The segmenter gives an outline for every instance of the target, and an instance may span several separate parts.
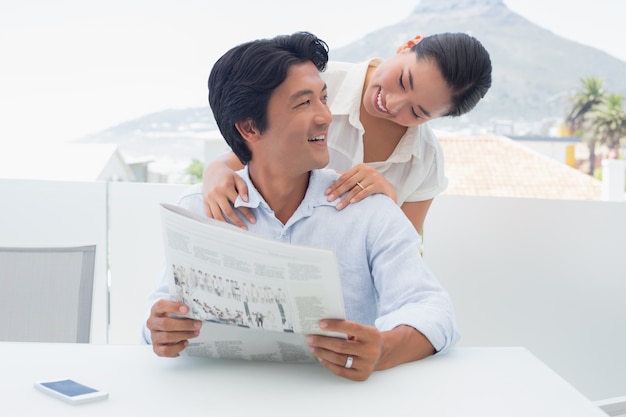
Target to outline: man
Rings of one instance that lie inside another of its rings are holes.
[[[458,340],[452,305],[447,294],[424,263],[419,253],[420,237],[399,207],[385,195],[374,195],[341,211],[335,209],[336,202],[328,202],[324,192],[339,175],[333,171],[324,169],[329,159],[326,137],[332,117],[326,103],[326,86],[320,76],[328,61],[328,50],[325,43],[309,33],[296,34],[249,42],[232,48],[215,63],[209,78],[209,101],[221,133],[245,167],[240,174],[249,187],[249,201],[238,200],[235,205],[250,207],[257,222],[246,224],[249,232],[291,243],[332,249],[337,254],[347,320],[322,320],[319,328],[348,335],[348,340],[318,335],[308,335],[307,341],[321,364],[337,375],[354,380],[366,380],[373,372],[423,358],[447,349]],[[188,312],[188,306],[168,300],[166,280],[151,298],[152,305],[143,336],[152,343],[156,355],[176,357],[201,330],[201,322],[173,317]],[[197,184],[181,197],[180,205],[205,216],[201,187]]]

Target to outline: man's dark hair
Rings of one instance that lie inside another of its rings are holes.
[[[252,155],[245,141],[235,127],[235,123],[249,119],[260,132],[266,130],[268,102],[273,91],[285,81],[289,68],[293,65],[311,61],[320,72],[325,70],[328,60],[328,45],[309,32],[297,32],[290,35],[282,35],[269,39],[260,39],[241,44],[227,51],[213,66],[208,81],[208,92],[209,103],[221,134],[242,163],[247,165]]]

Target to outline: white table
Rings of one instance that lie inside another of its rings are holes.
[[[2,342],[0,346],[0,390],[3,410],[12,410],[10,415],[23,416],[220,416],[381,416],[385,417],[414,416],[434,417],[441,416],[520,417],[565,416],[569,417],[588,416],[607,417],[596,406],[524,348],[456,348],[446,354],[375,373],[365,382],[354,382],[337,377],[318,364],[311,365],[223,360],[185,357],[171,358],[158,358],[148,346],[29,343]],[[70,405],[36,391],[33,381],[70,378],[109,392],[109,399],[100,402],[77,405]]]

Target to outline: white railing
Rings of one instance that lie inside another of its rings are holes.
[[[593,400],[619,396],[626,392],[626,243],[626,203],[616,202],[549,200],[487,197],[442,196],[435,199],[425,224],[424,258],[451,293],[462,335],[461,345],[525,346],[563,377]]]
[[[622,396],[626,389],[626,314],[626,262],[624,258],[626,243],[626,203],[455,196],[443,195],[435,199],[425,225],[424,258],[453,297],[463,346],[524,346],[592,400]],[[144,319],[146,297],[159,279],[162,263],[162,236],[158,202],[174,202],[186,185],[133,183],[67,182],[22,180],[0,180],[0,245],[24,245],[94,243],[98,246],[91,343],[139,344],[139,330]]]

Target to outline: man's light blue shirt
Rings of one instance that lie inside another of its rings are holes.
[[[456,343],[458,339],[453,308],[448,294],[437,280],[424,262],[420,254],[421,238],[400,208],[390,199],[383,195],[373,195],[356,204],[352,204],[341,210],[334,208],[339,200],[328,202],[324,192],[339,176],[333,169],[315,170],[311,172],[308,189],[302,202],[286,224],[281,223],[250,180],[247,167],[238,172],[247,183],[249,201],[245,202],[238,197],[234,207],[249,207],[256,218],[256,223],[252,224],[244,220],[250,233],[292,244],[331,249],[337,256],[347,319],[363,324],[375,326],[381,331],[390,330],[400,325],[408,325],[418,330],[428,338],[438,352],[442,352]],[[189,188],[180,198],[179,205],[205,217],[201,183]],[[161,298],[168,298],[167,276],[163,276],[160,286],[148,300],[149,306]],[[149,331],[144,328],[144,337],[149,341]]]

